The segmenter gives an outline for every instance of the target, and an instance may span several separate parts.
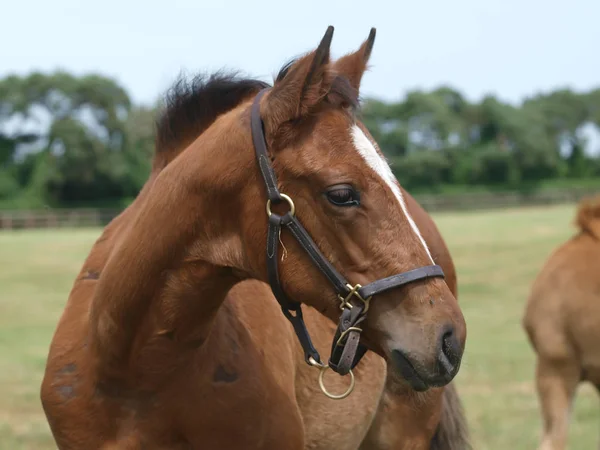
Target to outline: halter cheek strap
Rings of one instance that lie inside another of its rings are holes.
[[[268,88],[259,92],[253,103],[251,111],[251,128],[256,157],[266,188],[267,196],[268,233],[267,238],[267,262],[268,280],[274,295],[281,307],[284,315],[291,323],[303,349],[306,363],[322,368],[320,380],[321,386],[323,370],[328,367],[341,375],[352,374],[351,369],[355,367],[368,349],[360,343],[361,324],[366,318],[371,298],[380,293],[403,286],[414,281],[435,277],[445,277],[440,265],[425,266],[410,271],[377,280],[365,286],[350,284],[323,255],[309,234],[297,218],[294,204],[292,199],[278,190],[276,177],[269,158],[260,111],[260,100]],[[323,365],[319,354],[313,345],[303,319],[301,304],[288,298],[281,285],[278,271],[279,239],[282,228],[287,228],[333,287],[340,301],[341,314],[332,344],[330,358],[327,365]],[[281,216],[272,212],[271,205],[287,202],[289,211]],[[328,395],[332,398],[344,398],[349,392],[341,396]]]

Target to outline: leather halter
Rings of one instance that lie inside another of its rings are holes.
[[[323,255],[311,237],[296,217],[294,204],[291,198],[279,191],[276,177],[269,158],[260,111],[260,100],[269,88],[265,88],[259,92],[254,100],[251,111],[251,131],[258,164],[267,189],[267,212],[268,216],[267,261],[268,279],[273,293],[279,303],[286,318],[291,322],[305,354],[305,360],[308,364],[324,368],[319,354],[313,345],[303,319],[301,304],[288,298],[280,285],[278,270],[278,245],[282,226],[286,227],[296,239],[325,277],[329,280],[340,300],[341,315],[333,341],[328,366],[340,375],[346,375],[355,367],[367,350],[365,346],[360,344],[360,324],[365,320],[370,301],[373,296],[418,280],[434,277],[445,277],[442,268],[438,265],[426,266],[375,281],[363,287],[359,284],[352,286],[333,266]],[[271,204],[287,202],[290,210],[282,216],[271,212]]]

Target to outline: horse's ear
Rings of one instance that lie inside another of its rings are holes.
[[[358,94],[362,77],[367,67],[374,43],[376,34],[376,28],[371,28],[370,34],[357,51],[344,56],[338,59],[334,64],[335,71],[348,79],[351,85],[356,91]]]
[[[317,49],[292,63],[289,67],[283,69],[274,84],[272,89],[261,108],[261,114],[268,130],[273,132],[284,122],[295,119],[307,114],[310,110],[325,98],[333,80],[333,75],[328,68],[330,60],[330,47],[334,30],[333,26],[329,26]]]

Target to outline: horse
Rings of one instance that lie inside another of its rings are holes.
[[[58,448],[139,449],[381,449],[467,449],[467,426],[452,380],[458,373],[466,341],[466,324],[456,298],[456,274],[447,248],[429,215],[398,184],[375,141],[358,118],[360,84],[373,48],[375,28],[358,50],[333,61],[329,56],[334,27],[329,27],[316,49],[284,65],[272,85],[222,72],[174,85],[156,127],[156,149],[149,178],[132,204],[107,225],[93,246],[75,280],[51,342],[40,393],[43,408]],[[328,362],[320,358],[330,348]]]
[[[569,416],[577,386],[583,382],[591,382],[600,393],[600,292],[600,280],[597,263],[600,256],[600,196],[583,199],[578,206],[575,217],[578,232],[553,251],[534,280],[526,305],[522,323],[530,344],[536,355],[536,367],[535,374],[537,393],[543,420],[543,432],[539,450],[562,450],[566,449]]]

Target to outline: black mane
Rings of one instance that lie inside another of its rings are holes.
[[[200,74],[189,80],[181,76],[168,91],[165,97],[165,107],[156,124],[156,148],[157,154],[181,148],[184,144],[192,140],[208,128],[218,116],[232,109],[238,105],[245,99],[270,85],[258,80],[238,77],[235,73],[217,72],[208,76]]]

